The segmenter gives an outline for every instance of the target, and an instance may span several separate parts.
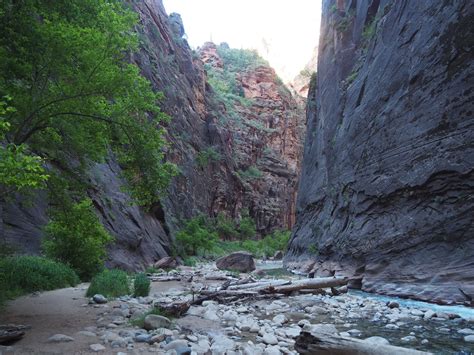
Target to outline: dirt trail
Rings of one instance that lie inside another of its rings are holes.
[[[44,292],[36,296],[32,295],[24,296],[8,303],[7,307],[0,315],[0,324],[6,324],[11,323],[29,325],[33,328],[28,330],[23,339],[13,344],[14,354],[86,354],[91,353],[89,346],[99,339],[77,335],[77,331],[82,331],[86,327],[95,325],[98,314],[104,310],[91,307],[83,307],[89,300],[84,296],[88,284],[82,284],[77,287]],[[74,338],[74,342],[53,344],[47,343],[47,339],[54,334],[64,334]]]

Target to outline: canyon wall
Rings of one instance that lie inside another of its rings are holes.
[[[272,68],[262,67],[255,71],[242,73],[241,83],[245,88],[245,95],[254,98],[252,107],[237,107],[248,119],[254,121],[254,128],[237,126],[229,116],[226,108],[208,82],[204,64],[198,53],[192,51],[184,37],[184,26],[178,14],[167,15],[161,0],[127,1],[139,16],[140,50],[131,56],[130,61],[138,65],[144,76],[150,80],[154,89],[165,94],[160,106],[173,119],[164,127],[170,144],[166,153],[166,159],[175,163],[179,169],[179,175],[173,179],[166,197],[147,210],[133,205],[130,197],[122,188],[121,168],[112,154],[104,163],[91,166],[87,179],[87,194],[92,200],[102,223],[115,238],[115,243],[109,247],[108,265],[131,269],[139,269],[172,252],[172,238],[185,220],[201,213],[212,216],[222,212],[233,218],[239,218],[243,209],[247,209],[256,222],[259,234],[265,234],[277,229],[289,229],[293,223],[296,200],[296,183],[304,118],[301,114],[301,105],[297,105],[291,94],[276,82],[276,76]],[[48,202],[46,193],[42,192],[33,198],[25,199],[19,196],[3,205],[4,240],[20,253],[39,254],[43,226],[47,223]],[[264,175],[256,179],[246,179],[242,173],[257,165]],[[271,130],[258,131],[268,126],[270,121],[274,123]],[[206,156],[213,151],[215,156]]]
[[[316,83],[310,89],[307,108],[307,129],[302,171],[298,192],[297,219],[285,261],[288,266],[314,270],[316,275],[343,274],[353,277],[352,285],[367,291],[398,295],[439,302],[465,302],[459,288],[474,297],[474,129],[474,63],[473,59],[474,3],[470,1],[410,1],[356,0],[334,1],[324,0]]]

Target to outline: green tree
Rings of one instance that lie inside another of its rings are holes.
[[[236,228],[235,222],[230,218],[226,216],[223,212],[219,212],[215,221],[215,227],[216,231],[221,239],[226,240],[230,240],[234,239],[238,237],[238,232]]]
[[[118,0],[4,0],[0,6],[0,95],[11,94],[15,111],[6,112],[5,118],[11,128],[6,135],[7,141],[19,146],[26,143],[41,156],[66,167],[72,157],[82,162],[103,160],[111,148],[115,152],[124,170],[124,174],[128,182],[127,188],[139,204],[146,205],[155,201],[164,190],[176,170],[174,165],[164,162],[164,131],[158,127],[170,118],[159,110],[157,103],[163,95],[154,93],[149,82],[141,76],[137,66],[127,63],[128,56],[138,48],[138,38],[133,29],[137,22],[137,15]]]
[[[67,209],[58,210],[54,212],[52,219],[45,227],[45,236],[42,243],[43,250],[48,257],[62,262],[71,266],[83,280],[88,279],[97,273],[103,268],[106,255],[106,247],[113,239],[105,229],[94,212],[92,206],[92,202],[89,198],[72,205]]]
[[[248,212],[249,211],[245,210],[242,215],[239,226],[240,238],[241,242],[242,241],[255,237],[256,233],[256,224],[254,220],[250,217]]]
[[[182,254],[187,255],[196,255],[199,250],[206,251],[212,250],[215,246],[218,239],[218,234],[207,227],[208,223],[205,217],[201,215],[193,218],[187,221],[182,229],[176,234],[176,240],[178,247],[182,249]]]

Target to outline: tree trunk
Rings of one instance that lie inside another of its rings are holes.
[[[389,345],[383,345],[352,338],[323,333],[316,333],[302,332],[296,339],[295,348],[300,354],[320,354],[343,355],[352,355],[356,354],[361,355],[378,355],[382,354],[387,355],[426,355],[431,353]]]

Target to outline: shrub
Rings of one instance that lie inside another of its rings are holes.
[[[135,319],[131,320],[131,324],[140,328],[143,328],[144,326],[144,320],[146,316],[152,314],[157,315],[161,315],[165,316],[159,307],[153,307],[153,308],[142,315]]]
[[[101,294],[107,297],[117,297],[126,295],[130,294],[129,282],[127,274],[123,271],[115,269],[109,270],[106,269],[92,279],[89,287],[86,293],[86,297],[90,297],[96,294]]]
[[[218,232],[219,237],[225,240],[231,240],[237,237],[238,233],[235,222],[230,218],[226,216],[223,212],[220,212],[217,217],[215,221],[215,227],[217,234]]]
[[[19,257],[9,257],[0,259],[0,302],[25,294],[37,291],[43,291],[72,286],[77,285],[80,281],[76,273],[68,266],[58,262],[41,257],[31,256],[21,256]]]
[[[244,171],[240,170],[239,169],[238,174],[242,179],[247,180],[252,180],[261,178],[263,175],[263,174],[257,167],[252,165],[248,169]]]
[[[199,250],[206,251],[212,250],[215,246],[218,239],[217,233],[208,227],[206,218],[203,216],[197,216],[187,221],[182,229],[177,233],[176,238],[177,243],[181,249],[181,253],[183,256],[188,255],[196,255]]]
[[[205,167],[214,162],[220,161],[222,158],[219,152],[214,149],[216,148],[212,147],[210,147],[198,153],[196,158],[197,164],[201,167]]]
[[[243,216],[239,224],[239,232],[241,241],[251,238],[255,237],[256,233],[256,225],[254,220],[249,216],[248,211],[244,211]]]
[[[191,267],[196,266],[197,262],[197,258],[195,257],[187,257],[183,258],[183,265],[185,266],[189,266]]]
[[[95,214],[92,209],[92,201],[88,198],[64,210],[55,212],[52,219],[45,227],[46,236],[43,240],[42,246],[46,255],[51,258],[69,264],[79,275],[83,279],[87,279],[91,277],[102,269],[106,255],[106,245],[112,241],[112,238],[102,225]]]
[[[140,296],[145,297],[149,295],[150,289],[150,281],[147,276],[143,273],[140,273],[135,276],[134,283],[134,292],[133,296],[135,297],[139,297]]]

